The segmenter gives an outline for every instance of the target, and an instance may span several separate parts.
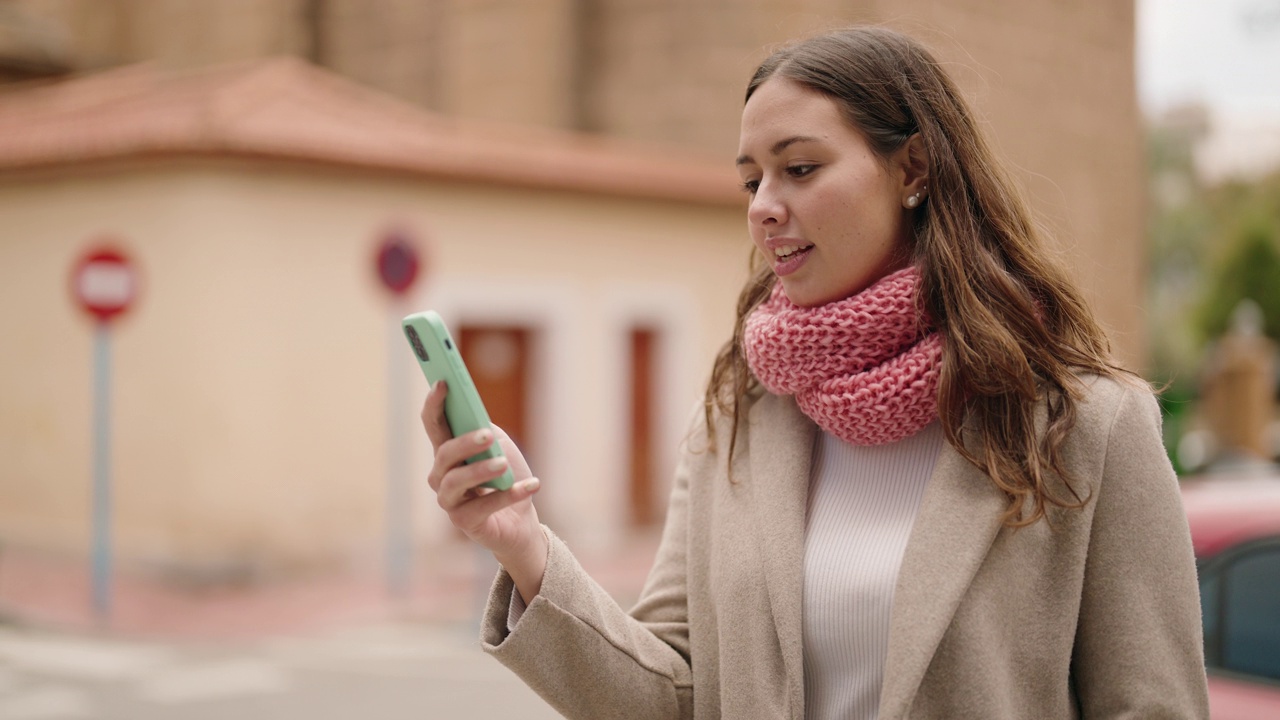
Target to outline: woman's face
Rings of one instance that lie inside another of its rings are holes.
[[[918,189],[919,179],[893,157],[887,162],[878,157],[860,133],[843,117],[834,99],[776,75],[759,86],[746,104],[742,115],[738,169],[750,198],[748,217],[751,238],[777,274],[790,301],[801,306],[816,306],[855,295],[888,273],[907,266],[908,215],[903,202]]]

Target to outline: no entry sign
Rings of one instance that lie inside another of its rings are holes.
[[[128,310],[137,297],[139,282],[137,270],[124,253],[114,247],[96,246],[84,253],[73,267],[71,282],[73,293],[78,304],[101,322],[108,322]]]
[[[414,244],[404,232],[392,231],[386,235],[378,248],[375,261],[379,277],[383,285],[395,295],[403,295],[411,289],[418,277],[420,269],[420,261],[418,252]]]

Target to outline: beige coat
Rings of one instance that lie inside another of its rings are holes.
[[[910,537],[895,591],[879,718],[1033,719],[1084,718],[1204,718],[1208,715],[1197,586],[1190,539],[1173,472],[1161,446],[1157,406],[1149,392],[1106,380],[1094,380],[1064,451],[1068,467],[1094,497],[1084,510],[1055,513],[1052,529],[1045,521],[1015,532],[999,524],[1005,499],[991,481],[944,444]],[[722,455],[688,450],[678,469],[661,547],[640,601],[628,615],[584,573],[564,544],[553,537],[543,587],[510,635],[505,628],[512,583],[504,573],[496,581],[482,630],[484,646],[566,716],[574,719],[656,718],[804,719],[801,612],[805,510],[815,427],[789,398],[765,395],[751,403],[729,482]],[[726,427],[717,429],[719,448],[727,447]]]

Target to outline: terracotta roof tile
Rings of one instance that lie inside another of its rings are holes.
[[[297,59],[279,58],[188,73],[162,73],[149,66],[133,66],[0,94],[0,170],[70,165],[85,162],[155,156],[216,155],[298,160],[404,172],[471,181],[732,206],[744,203],[728,158],[721,164],[614,141],[543,129],[500,125],[440,116],[349,81]]]

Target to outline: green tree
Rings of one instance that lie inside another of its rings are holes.
[[[1150,350],[1149,378],[1165,386],[1159,398],[1165,415],[1164,430],[1166,445],[1176,468],[1180,469],[1175,448],[1192,418],[1206,346],[1222,334],[1241,299],[1250,298],[1262,308],[1266,334],[1280,342],[1280,171],[1265,177],[1231,181],[1208,187],[1196,170],[1193,149],[1208,127],[1207,112],[1190,106],[1149,126],[1147,140],[1150,270],[1149,299],[1147,309]]]
[[[1207,342],[1221,335],[1228,329],[1233,311],[1241,301],[1247,298],[1257,302],[1263,312],[1265,334],[1280,342],[1280,214],[1279,209],[1255,206],[1247,210],[1226,235],[1225,250],[1212,274],[1197,317],[1201,340]]]

